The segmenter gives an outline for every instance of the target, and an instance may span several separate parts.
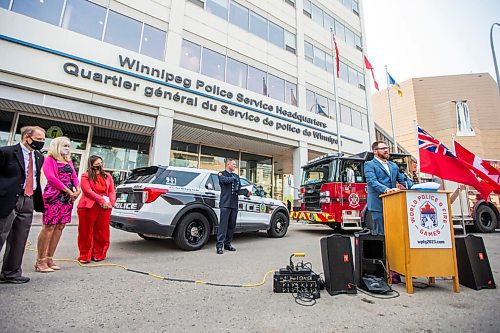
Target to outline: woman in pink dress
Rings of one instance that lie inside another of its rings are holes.
[[[79,183],[71,158],[70,149],[71,145],[70,140],[66,137],[59,137],[52,140],[49,146],[48,155],[43,166],[43,171],[47,180],[47,184],[43,192],[44,208],[45,208],[42,221],[43,225],[39,235],[37,244],[38,252],[37,261],[35,264],[36,271],[45,273],[60,269],[53,261],[53,257],[63,230],[66,224],[71,222],[71,216],[74,202],[81,192]]]

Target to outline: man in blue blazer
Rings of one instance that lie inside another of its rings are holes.
[[[384,235],[384,229],[382,198],[378,197],[382,194],[400,190],[396,186],[396,181],[408,189],[414,184],[400,171],[396,163],[388,161],[389,155],[389,148],[385,142],[381,141],[375,141],[372,145],[374,156],[373,160],[366,162],[364,166],[365,177],[368,185],[367,188],[368,196],[367,200],[368,210],[372,216],[373,226],[372,234],[380,235]]]

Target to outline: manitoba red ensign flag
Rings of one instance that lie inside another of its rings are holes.
[[[418,127],[418,143],[420,163],[420,171],[431,174],[446,180],[454,181],[460,183],[472,186],[480,193],[484,200],[488,200],[489,194],[493,190],[491,186],[479,181],[471,169],[458,158],[438,140],[433,137],[422,128]]]

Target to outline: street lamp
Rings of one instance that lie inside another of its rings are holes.
[[[491,46],[494,63],[496,75],[498,89],[500,94],[500,80],[498,67],[497,60],[494,48],[493,37],[493,29],[495,25],[498,25],[500,28],[500,23],[493,23],[490,29],[490,44]]]

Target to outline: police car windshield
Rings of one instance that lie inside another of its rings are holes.
[[[331,173],[332,165],[329,163],[325,163],[323,164],[315,165],[310,167],[304,168],[302,184],[303,185],[325,182],[329,180]]]
[[[170,170],[165,168],[153,167],[147,167],[133,170],[131,175],[125,182],[125,184],[137,183],[141,183],[160,184],[164,185],[185,186],[191,182],[195,178],[200,174],[196,172],[191,172],[174,170]]]

